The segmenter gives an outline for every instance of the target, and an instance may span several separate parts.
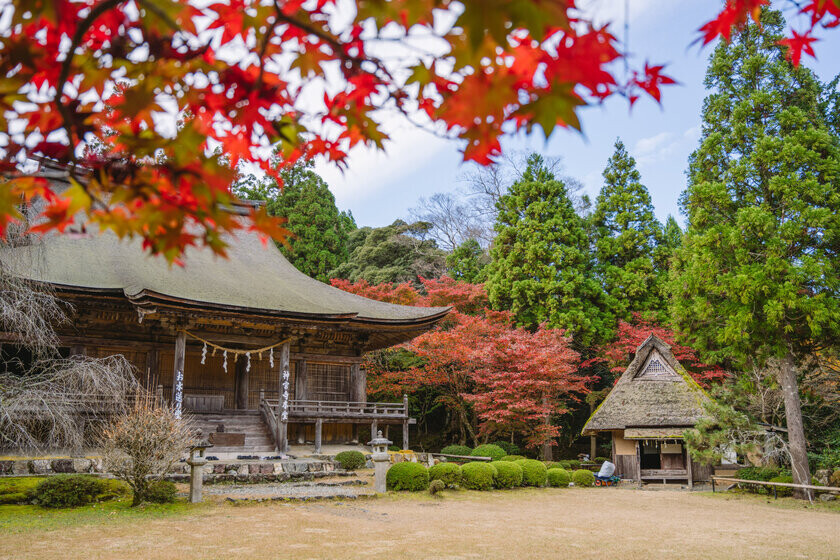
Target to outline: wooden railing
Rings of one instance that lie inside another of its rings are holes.
[[[377,403],[338,401],[289,400],[288,414],[290,418],[314,417],[335,418],[366,418],[373,419],[377,417],[388,418],[408,418],[408,410],[407,403]],[[267,398],[262,401],[271,409],[276,411],[280,400]]]
[[[714,494],[716,490],[715,486],[716,482],[729,482],[735,484],[748,484],[765,486],[769,486],[772,490],[774,498],[777,498],[777,487],[783,487],[797,489],[802,489],[823,492],[840,492],[840,487],[821,486],[805,484],[786,483],[778,482],[749,480],[719,476],[711,476],[712,490]],[[810,491],[809,493],[809,499],[811,498]]]

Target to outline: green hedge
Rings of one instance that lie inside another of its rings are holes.
[[[595,482],[595,476],[593,472],[585,469],[581,469],[573,472],[571,476],[572,481],[576,487],[590,487],[594,486]]]
[[[484,462],[470,462],[465,464],[461,467],[462,477],[462,483],[465,488],[476,490],[491,490],[494,486],[494,482],[497,472],[496,468],[492,464]]]
[[[746,467],[739,469],[736,473],[736,478],[755,481],[769,481],[774,478],[785,475],[780,469],[773,467]],[[744,484],[741,488],[745,492],[761,494],[767,494],[772,493],[772,489],[764,486]]]
[[[498,461],[508,454],[500,447],[494,444],[483,444],[475,448],[471,453],[472,456],[477,457],[489,457],[494,461]]]
[[[91,476],[65,475],[56,475],[43,480],[34,490],[33,496],[38,505],[48,508],[65,508],[76,507],[93,503],[99,495],[106,491],[106,486],[102,480]]]
[[[175,500],[177,491],[174,483],[169,481],[161,480],[150,483],[147,491],[146,498],[148,502],[164,504],[165,503],[173,503]]]
[[[442,454],[452,455],[470,456],[472,452],[472,448],[462,445],[449,445],[440,450]]]
[[[570,469],[579,469],[580,465],[581,465],[580,461],[575,459],[570,459],[572,460],[567,460]]]
[[[602,457],[598,456],[600,457],[595,457],[594,461],[597,463],[601,463],[609,461],[611,459],[604,457]]]
[[[347,470],[355,470],[361,468],[363,468],[366,463],[366,457],[362,452],[354,450],[347,451],[342,451],[335,456],[335,460],[340,463],[342,469]]]
[[[423,465],[419,463],[409,462],[401,462],[391,466],[386,475],[386,485],[389,490],[421,491],[427,489],[429,485],[429,473],[427,468]]]
[[[520,465],[514,462],[502,461],[496,461],[489,463],[497,470],[494,480],[495,487],[500,489],[517,487],[521,486],[523,478],[523,471]]]
[[[455,463],[441,462],[431,467],[428,472],[430,481],[439,480],[443,482],[445,486],[452,488],[460,485],[462,480],[461,467]]]
[[[541,487],[545,485],[547,478],[547,470],[545,466],[541,461],[533,459],[525,459],[514,462],[522,468],[523,472],[523,478],[522,485],[525,486]]]
[[[498,460],[501,461],[514,462],[519,460],[526,459],[527,458],[521,455],[507,455]]]
[[[561,469],[562,467],[564,470],[571,471],[572,469],[571,463],[567,460],[562,460],[558,463]]]
[[[501,448],[509,455],[518,455],[522,452],[519,446],[513,443],[504,441],[494,441],[493,444]]]
[[[563,468],[559,462],[547,461],[543,461],[543,462],[548,470],[552,469],[553,468]]]
[[[557,467],[548,469],[547,474],[547,479],[548,485],[552,487],[567,488],[571,480],[569,472],[564,469]]]
[[[35,488],[45,479],[41,477],[5,477],[0,479],[0,505],[7,504],[22,504],[30,502],[32,500]]]

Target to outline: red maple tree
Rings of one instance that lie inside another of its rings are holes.
[[[694,349],[678,343],[673,331],[654,322],[642,319],[640,315],[635,314],[631,322],[620,321],[617,332],[616,339],[599,352],[600,357],[594,360],[605,361],[610,368],[611,372],[618,376],[624,371],[635,354],[636,350],[650,335],[654,335],[670,345],[675,358],[683,365],[691,376],[703,387],[708,387],[712,384],[723,380],[728,375],[721,367],[704,363]]]
[[[342,280],[332,280],[333,285],[354,293],[390,302],[410,301],[423,306],[451,306],[455,309],[441,326],[417,337],[402,347],[415,355],[415,365],[406,369],[396,369],[379,355],[369,355],[366,359],[370,393],[414,393],[426,389],[435,390],[437,403],[444,405],[451,412],[453,429],[462,441],[517,434],[523,437],[527,446],[536,447],[552,441],[560,433],[550,418],[568,412],[568,404],[587,392],[591,379],[578,373],[579,355],[570,349],[570,340],[559,330],[542,326],[534,332],[515,327],[510,313],[489,311],[487,295],[482,285],[469,284],[445,277],[438,279],[421,279],[425,294],[408,284],[381,284],[375,287],[363,281],[352,283]]]

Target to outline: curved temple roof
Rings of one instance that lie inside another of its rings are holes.
[[[29,246],[6,250],[3,261],[17,276],[85,292],[121,292],[136,305],[150,305],[173,301],[199,308],[220,309],[294,318],[325,319],[341,319],[356,322],[399,326],[431,323],[443,317],[450,308],[424,308],[383,303],[345,292],[304,275],[285,259],[272,242],[263,243],[255,233],[241,233],[229,240],[228,258],[217,257],[207,249],[188,248],[183,256],[184,266],[169,266],[163,258],[146,255],[139,240],[121,240],[110,231],[100,234],[52,234]]]

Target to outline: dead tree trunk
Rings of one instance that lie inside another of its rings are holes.
[[[778,381],[782,391],[784,399],[793,482],[806,485],[811,483],[799,392],[793,355],[789,352],[781,361],[778,376]],[[812,491],[796,488],[793,496],[802,499],[810,499]]]

